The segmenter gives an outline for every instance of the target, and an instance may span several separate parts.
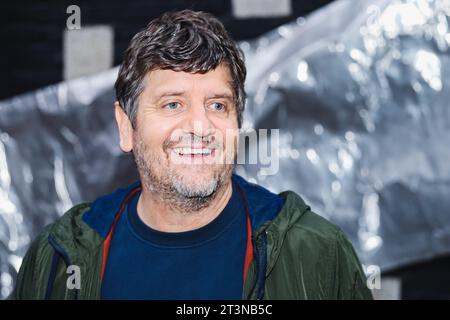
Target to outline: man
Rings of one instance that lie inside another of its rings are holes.
[[[246,72],[242,54],[218,20],[209,14],[186,10],[164,14],[155,20],[133,38],[126,52],[116,83],[115,115],[120,135],[120,146],[123,151],[133,153],[141,181],[114,193],[98,198],[95,202],[77,205],[44,230],[31,246],[22,264],[12,298],[19,299],[370,299],[371,295],[365,284],[365,276],[351,244],[339,229],[311,211],[299,196],[289,191],[276,195],[233,174],[233,161],[236,157],[237,133],[241,125],[245,101],[244,85]]]

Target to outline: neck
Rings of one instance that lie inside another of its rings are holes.
[[[150,227],[156,230],[164,232],[182,232],[197,229],[207,224],[216,218],[220,214],[227,204],[232,194],[232,185],[231,179],[218,190],[216,195],[209,205],[195,212],[186,212],[182,210],[178,210],[160,200],[158,195],[143,189],[139,198],[137,209],[138,215],[143,222]]]

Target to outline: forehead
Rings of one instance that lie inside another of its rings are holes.
[[[145,91],[150,91],[152,95],[156,96],[169,90],[189,91],[192,90],[197,89],[208,92],[213,92],[218,90],[232,94],[232,89],[230,73],[228,67],[222,64],[215,69],[211,70],[204,74],[196,73],[190,73],[181,71],[165,70],[155,70],[148,73],[145,78]]]

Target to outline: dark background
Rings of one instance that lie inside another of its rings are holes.
[[[66,12],[68,6],[74,4],[79,6],[81,10],[81,26],[103,24],[112,26],[114,30],[114,65],[120,64],[123,53],[134,34],[144,27],[153,18],[166,11],[183,9],[188,8],[210,12],[217,16],[222,22],[235,40],[244,40],[254,38],[278,26],[296,18],[307,14],[333,1],[329,0],[310,0],[292,1],[292,15],[279,18],[265,18],[235,19],[232,14],[231,1],[227,0],[202,1],[176,0],[167,1],[143,0],[124,1],[114,0],[69,1],[63,0],[31,1],[23,0],[1,1],[0,8],[0,41],[1,45],[0,56],[0,100],[48,85],[62,81],[63,73],[63,31],[66,27],[66,21],[69,16]]]

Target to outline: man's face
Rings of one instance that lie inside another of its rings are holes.
[[[230,76],[226,66],[222,65],[204,74],[194,74],[169,70],[159,70],[151,71],[144,80],[145,89],[140,96],[135,129],[130,137],[121,129],[121,144],[123,149],[123,141],[127,140],[133,151],[143,184],[151,192],[162,193],[166,201],[185,202],[184,209],[195,211],[206,205],[216,192],[231,177],[232,167],[230,159],[234,159],[236,151],[235,141],[238,129],[236,109],[234,102]]]

